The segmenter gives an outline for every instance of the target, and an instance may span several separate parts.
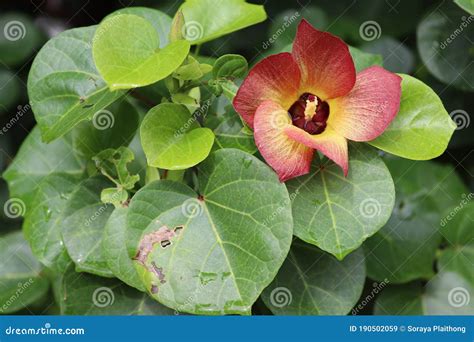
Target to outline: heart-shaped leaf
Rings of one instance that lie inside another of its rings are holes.
[[[92,118],[94,114],[103,109],[122,96],[123,92],[110,92],[97,70],[92,59],[92,39],[97,26],[72,29],[61,33],[46,43],[37,55],[32,65],[28,80],[28,92],[31,105],[42,134],[43,140],[49,142],[65,134],[80,122]]]
[[[62,240],[61,231],[61,225],[63,217],[63,212],[66,207],[70,195],[82,177],[68,174],[54,173],[42,179],[33,201],[34,205],[25,220],[23,228],[25,236],[29,243],[34,254],[42,264],[50,268],[57,269],[63,266],[63,261],[67,254]]]
[[[378,232],[364,243],[368,276],[373,279],[381,281],[387,279],[392,283],[403,283],[417,279],[430,279],[433,275],[433,265],[441,238],[439,227],[442,215],[447,209],[458,205],[462,195],[466,190],[461,179],[456,174],[453,167],[439,165],[432,162],[414,162],[397,158],[387,158],[386,162],[397,186],[396,191],[396,204],[393,212],[387,224]]]
[[[415,160],[425,160],[432,159],[439,156],[445,151],[456,126],[444,107],[438,95],[428,86],[422,82],[408,75],[401,75],[403,79],[402,82],[402,93],[400,109],[396,117],[382,135],[369,143],[377,148],[402,157]]]
[[[266,19],[266,14],[263,6],[248,3],[244,0],[228,0],[224,3],[216,5],[215,1],[211,0],[186,0],[179,9],[184,14],[185,22],[183,29],[182,36],[193,44],[201,44],[230,33],[261,22]],[[212,16],[208,15],[212,12]]]
[[[72,139],[70,135],[65,136],[58,140],[48,144],[41,141],[40,132],[39,127],[35,127],[30,133],[21,146],[14,160],[3,175],[8,183],[11,197],[20,199],[25,203],[27,213],[35,193],[36,188],[43,178],[53,173],[66,173],[75,176],[83,174],[85,167],[84,161],[77,157],[76,151],[72,148]]]
[[[248,70],[248,65],[247,61],[243,56],[234,54],[228,54],[222,56],[218,58],[214,64],[213,69],[213,74],[214,78],[241,78],[245,76]]]
[[[140,130],[142,145],[148,160],[148,165],[156,167],[171,170],[179,170],[191,167],[201,162],[208,156],[214,141],[214,135],[210,129],[200,127],[196,117],[192,116],[190,112],[184,106],[170,103],[163,103],[151,109],[143,121]]]
[[[347,256],[343,261],[339,261],[334,257],[309,244],[296,240],[293,244],[286,260],[275,279],[265,290],[262,295],[263,300],[268,308],[276,315],[346,315],[357,302],[362,292],[365,280],[365,267],[363,251],[359,249]]]
[[[140,292],[130,287],[115,279],[108,279],[85,273],[79,273],[75,272],[74,267],[70,267],[63,275],[62,273],[57,281],[59,285],[56,290],[57,297],[59,297],[60,309],[62,315],[156,315],[172,315],[173,311],[156,302],[145,293]]]
[[[47,292],[49,288],[49,282],[46,277],[42,274],[42,267],[32,254],[27,242],[24,240],[21,232],[14,232],[7,235],[0,236],[0,258],[2,261],[0,264],[0,304],[0,313],[12,313],[24,308],[42,298]]]
[[[132,198],[127,219],[129,248],[129,255],[134,257],[136,266],[148,291],[160,302],[178,311],[199,314],[249,314],[252,306],[264,288],[272,281],[287,255],[291,243],[292,225],[290,202],[286,189],[278,180],[274,172],[256,158],[240,150],[224,149],[213,153],[198,169],[199,194],[184,184],[168,181],[154,181],[143,188]]]
[[[127,232],[126,220],[128,209],[126,208],[116,208],[109,218],[105,227],[104,234],[102,241],[102,245],[109,269],[112,271],[115,276],[127,284],[141,291],[146,290],[140,279],[132,261],[128,254],[127,249],[126,230]]]
[[[118,14],[104,19],[99,26],[94,36],[93,43],[93,57],[97,68],[111,90],[136,88],[152,84],[166,77],[179,67],[189,53],[189,43],[183,39],[171,43],[160,50],[159,36],[151,23],[142,17],[132,14]]]
[[[424,286],[419,283],[413,283],[405,285],[386,288],[377,299],[375,306],[374,313],[378,315],[474,315],[474,303],[471,299],[474,295],[474,290],[467,281],[456,273],[447,272],[443,272],[438,274],[433,278]]]
[[[358,144],[350,146],[349,173],[345,178],[339,166],[327,161],[315,161],[312,172],[305,176],[297,178],[286,183],[292,198],[292,207],[295,226],[295,235],[306,242],[313,244],[341,259],[361,245],[363,241],[376,232],[386,223],[390,216],[394,203],[395,196],[393,181],[388,170],[374,149]]]
[[[449,85],[468,91],[474,91],[474,56],[472,52],[472,38],[474,35],[474,28],[471,24],[473,18],[464,11],[450,1],[439,4],[435,11],[430,11],[428,16],[421,21],[417,30],[417,40],[418,50],[422,60],[430,72],[441,81]]]
[[[102,177],[95,177],[87,179],[80,183],[70,197],[64,210],[61,229],[64,243],[68,253],[76,265],[77,272],[87,272],[106,277],[112,277],[113,274],[108,267],[107,261],[102,248],[102,239],[105,225],[113,210],[113,205],[102,203],[100,197],[101,191],[105,188],[109,187],[113,184]]]

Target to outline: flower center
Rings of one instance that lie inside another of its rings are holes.
[[[290,108],[288,111],[291,117],[293,125],[304,130],[308,133],[313,135],[320,134],[325,130],[330,111],[328,103],[322,100],[315,95],[308,93],[304,93]]]

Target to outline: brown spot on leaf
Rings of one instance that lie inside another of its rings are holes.
[[[145,235],[140,242],[139,248],[137,254],[134,259],[145,265],[145,263],[149,254],[152,251],[155,244],[165,242],[163,241],[168,241],[176,235],[175,231],[170,229],[166,226],[163,226],[157,230],[151,233]]]
[[[153,295],[154,294],[158,293],[158,286],[154,285],[152,285],[150,291]]]
[[[162,267],[158,267],[155,262],[153,262],[151,263],[152,269],[151,271],[157,276],[160,281],[160,283],[164,284],[166,282],[164,272],[163,274],[163,269]]]

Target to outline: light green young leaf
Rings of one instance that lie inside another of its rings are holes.
[[[47,267],[62,272],[63,261],[68,256],[62,240],[61,231],[61,225],[63,218],[63,212],[68,202],[69,197],[77,185],[80,181],[81,177],[76,175],[53,173],[42,180],[38,187],[38,190],[33,200],[34,205],[26,218],[23,226],[24,234],[32,249],[32,251],[39,261]]]
[[[404,283],[417,279],[430,279],[433,275],[433,264],[435,260],[436,251],[441,241],[441,237],[439,231],[442,215],[446,210],[458,204],[462,195],[466,190],[461,179],[457,176],[453,167],[440,165],[432,162],[416,162],[392,157],[385,160],[396,185],[396,205],[388,222],[380,231],[364,243],[368,276],[373,279],[381,281],[387,279],[392,283]]]
[[[13,162],[8,168],[3,175],[8,183],[11,197],[18,198],[22,200],[25,204],[27,213],[37,187],[43,178],[53,173],[64,173],[76,176],[83,174],[85,167],[85,163],[77,157],[76,152],[73,148],[71,135],[65,136],[51,143],[47,144],[41,141],[40,132],[40,127],[35,127],[30,133],[22,145]]]
[[[80,122],[90,119],[98,112],[112,103],[122,96],[124,92],[110,92],[97,70],[93,62],[91,45],[96,26],[72,29],[61,33],[46,43],[36,57],[31,68],[28,80],[28,93],[31,105],[42,134],[43,140],[49,142],[65,134]]]
[[[357,302],[362,292],[365,280],[365,268],[363,251],[359,249],[346,257],[343,261],[339,261],[334,257],[309,244],[296,240],[291,247],[289,255],[273,282],[265,290],[262,295],[263,300],[267,307],[276,315],[346,315]]]
[[[76,270],[80,272],[87,272],[106,277],[112,277],[113,274],[108,267],[107,262],[102,246],[102,239],[105,225],[113,210],[113,206],[109,204],[105,204],[101,202],[100,195],[103,189],[111,186],[111,183],[102,177],[93,177],[85,180],[79,184],[71,195],[64,211],[61,226],[63,241],[68,253],[76,266]]]
[[[306,242],[313,244],[342,260],[346,255],[360,246],[362,242],[375,233],[386,223],[390,216],[394,204],[395,194],[393,181],[387,168],[374,149],[359,144],[349,146],[349,173],[345,178],[340,167],[331,162],[315,162],[311,173],[305,176],[297,178],[286,183],[292,198],[293,215],[295,223],[295,235]]]
[[[405,158],[416,160],[427,160],[435,158],[442,154],[446,149],[452,135],[457,126],[450,117],[437,94],[428,86],[422,82],[408,75],[399,75],[403,78],[402,85],[402,93],[400,109],[396,117],[382,135],[368,143],[374,146],[389,153]]]
[[[102,241],[102,245],[108,266],[115,276],[130,286],[142,291],[146,290],[135,268],[132,260],[129,256],[127,251],[126,220],[128,208],[116,208],[109,218],[105,227],[104,234]]]
[[[131,14],[119,14],[104,19],[99,26],[94,36],[93,43],[93,57],[97,68],[111,90],[136,88],[152,84],[166,77],[179,67],[189,53],[190,44],[182,39],[171,43],[162,49],[160,47],[159,36],[151,23],[142,17]]]
[[[49,282],[42,272],[42,266],[33,255],[28,244],[24,239],[20,231],[0,236],[0,258],[2,261],[0,264],[0,313],[6,314],[15,312],[28,306],[43,297],[47,292],[49,288]],[[22,294],[19,297],[18,293]]]
[[[189,168],[201,162],[208,156],[214,141],[214,135],[210,129],[200,127],[196,120],[184,106],[168,103],[163,103],[151,109],[143,121],[140,130],[142,145],[148,160],[148,165],[156,167],[171,170],[177,170]]]
[[[213,153],[198,169],[199,194],[182,183],[161,180],[149,184],[140,190],[132,199],[127,217],[127,240],[129,244],[129,256],[134,257],[137,269],[147,290],[158,301],[178,311],[199,314],[250,314],[251,307],[262,291],[275,277],[289,250],[292,237],[292,220],[290,202],[287,191],[270,168],[256,158],[240,150],[224,149]]]
[[[108,316],[119,315],[172,315],[173,311],[161,305],[152,299],[145,293],[140,292],[115,279],[108,279],[84,273],[76,273],[71,266],[65,273],[60,275],[57,281],[56,294],[59,300],[61,313],[63,315],[104,315]]]
[[[234,54],[228,54],[222,56],[218,58],[214,64],[213,70],[213,74],[214,78],[241,78],[245,76],[248,70],[248,65],[247,61],[243,56]]]
[[[180,7],[185,19],[183,37],[193,44],[201,44],[220,37],[230,33],[264,21],[267,17],[263,6],[248,3],[244,0],[228,0],[216,6],[215,0],[186,0]]]

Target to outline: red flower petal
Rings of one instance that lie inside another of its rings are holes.
[[[342,168],[345,176],[347,176],[348,170],[348,147],[347,140],[342,136],[335,132],[332,128],[328,126],[323,133],[316,135],[311,135],[304,131],[294,126],[286,126],[285,131],[286,135],[293,140],[312,148],[318,150]]]
[[[314,151],[310,148],[291,139],[284,133],[285,128],[289,127],[293,127],[298,130],[303,131],[293,126],[292,125],[287,111],[278,104],[271,101],[265,101],[257,109],[254,120],[254,135],[256,144],[260,152],[266,161],[277,173],[282,182],[294,177],[309,173]]]
[[[309,24],[306,20],[302,20],[299,26],[293,46],[292,54],[299,66],[301,71],[302,85],[303,92],[308,92],[316,95],[325,100],[345,95],[353,88],[356,78],[356,74],[354,64],[347,45],[339,38],[329,33],[317,30]]]
[[[252,129],[253,127],[253,119],[255,112],[260,104],[267,99],[277,103],[287,110],[298,98],[298,92],[300,81],[300,72],[290,53],[282,53],[270,56],[257,63],[251,70],[249,74],[240,87],[234,99],[233,104],[235,109],[243,118]]]
[[[374,66],[364,70],[358,74],[356,83],[352,91],[346,96],[328,101],[330,108],[330,114],[328,122],[336,131],[348,139],[355,141],[369,141],[374,139],[381,134],[389,125],[399,111],[401,92],[401,77],[378,66]]]

